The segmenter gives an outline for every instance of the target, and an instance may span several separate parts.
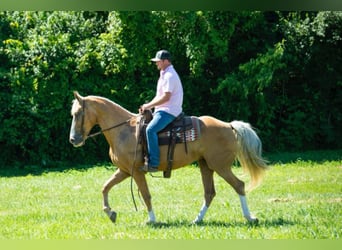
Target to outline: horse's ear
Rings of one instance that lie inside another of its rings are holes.
[[[75,99],[77,99],[79,103],[82,103],[83,97],[77,92],[79,91],[75,91],[73,92],[74,94]]]

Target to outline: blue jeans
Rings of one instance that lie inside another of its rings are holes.
[[[149,164],[151,167],[155,167],[159,166],[160,162],[160,152],[158,142],[158,132],[165,128],[166,126],[172,122],[175,118],[174,116],[166,112],[162,111],[157,111],[154,115],[152,120],[148,125],[146,129],[147,142],[149,158]]]

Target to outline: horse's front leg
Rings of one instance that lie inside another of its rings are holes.
[[[126,173],[119,169],[107,180],[107,181],[104,185],[102,190],[103,198],[103,209],[105,213],[106,213],[113,223],[116,221],[116,212],[111,210],[108,199],[108,194],[112,187],[125,179],[130,175]]]
[[[148,211],[149,219],[147,223],[154,223],[156,222],[156,218],[152,208],[151,198],[151,194],[150,194],[146,179],[145,174],[140,171],[136,171],[135,173],[134,171],[133,177],[141,193]]]

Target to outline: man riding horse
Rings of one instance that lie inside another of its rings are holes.
[[[157,85],[156,95],[151,101],[141,106],[139,110],[141,114],[146,110],[154,108],[154,113],[152,121],[147,125],[146,132],[148,155],[143,166],[140,169],[145,172],[154,172],[158,171],[158,167],[160,164],[160,152],[158,142],[158,133],[173,121],[178,116],[182,113],[183,94],[183,90],[181,81],[171,62],[171,54],[166,50],[161,50],[156,53],[156,57],[150,60],[155,62],[157,67],[160,71],[160,76]]]

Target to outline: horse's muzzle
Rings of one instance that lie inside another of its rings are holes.
[[[85,143],[85,139],[84,141],[83,137],[79,136],[70,136],[69,141],[74,147],[80,147],[84,145]]]

